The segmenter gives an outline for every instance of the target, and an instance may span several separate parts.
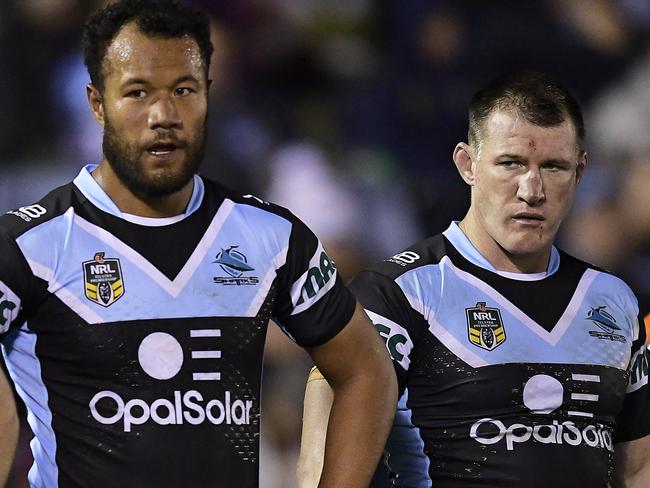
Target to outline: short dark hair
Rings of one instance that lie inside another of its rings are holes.
[[[561,124],[568,117],[573,124],[576,131],[578,147],[582,151],[585,135],[585,128],[581,108],[576,98],[557,79],[546,73],[529,71],[504,75],[495,79],[472,97],[469,108],[469,122],[468,141],[472,146],[477,147],[480,141],[480,133],[486,120],[496,110],[514,111],[521,115],[530,123],[543,127],[551,127]]]
[[[210,38],[209,18],[205,13],[188,6],[180,4],[174,0],[119,0],[94,13],[85,24],[82,43],[83,47],[84,61],[87,67],[91,81],[100,91],[104,89],[102,68],[107,49],[116,35],[127,22],[135,21],[142,33],[152,36],[157,36],[165,38],[175,38],[187,35],[193,38],[198,44],[205,64],[206,76],[209,68],[213,48]]]

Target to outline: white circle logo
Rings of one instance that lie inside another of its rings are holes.
[[[564,389],[561,383],[556,379],[548,375],[540,374],[532,377],[526,382],[523,392],[523,399],[524,405],[534,413],[541,414],[549,414],[562,405]]]
[[[179,342],[172,335],[162,332],[154,332],[145,337],[140,344],[138,351],[138,360],[143,370],[150,376],[156,379],[163,380],[167,380],[175,376],[180,370],[183,363],[183,351]]]

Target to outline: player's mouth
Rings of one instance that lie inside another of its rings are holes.
[[[516,222],[523,225],[530,226],[537,226],[544,222],[545,218],[540,214],[533,212],[521,212],[512,216],[512,219]]]
[[[160,141],[162,142],[157,142],[147,147],[146,151],[150,155],[157,159],[164,160],[169,159],[175,156],[178,151],[183,147],[176,142],[170,141]]]

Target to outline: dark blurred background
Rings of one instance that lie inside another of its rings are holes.
[[[209,12],[213,19],[212,97],[209,118],[209,148],[202,172],[238,190],[288,206],[320,236],[346,280],[368,263],[390,256],[422,237],[443,231],[451,220],[463,218],[470,194],[453,167],[450,154],[457,141],[466,140],[466,109],[472,93],[497,74],[522,68],[553,72],[573,90],[583,104],[586,118],[589,164],[572,213],[559,240],[565,250],[619,274],[635,288],[643,311],[650,310],[650,4],[647,0],[491,0],[407,0],[187,0]],[[71,180],[83,164],[100,160],[102,134],[87,108],[84,86],[89,81],[80,53],[81,28],[88,13],[107,2],[95,0],[0,0],[0,208],[4,210],[34,202],[53,187]],[[271,326],[266,354],[263,403],[261,487],[293,488],[305,381],[310,362],[306,354]],[[28,443],[31,433],[26,423],[9,488],[24,487],[31,458]]]

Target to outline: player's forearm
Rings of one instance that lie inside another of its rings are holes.
[[[615,448],[615,467],[612,488],[645,488],[650,487],[650,435],[633,441],[617,444]]]
[[[19,433],[19,424],[13,394],[4,374],[0,368],[0,486],[5,486],[7,480],[11,469]]]
[[[397,398],[397,388],[392,368],[387,371],[375,372],[373,376],[356,378],[334,389],[334,399],[331,410],[327,432],[324,463],[319,488],[359,488],[368,486],[380,457],[393,420]]]

